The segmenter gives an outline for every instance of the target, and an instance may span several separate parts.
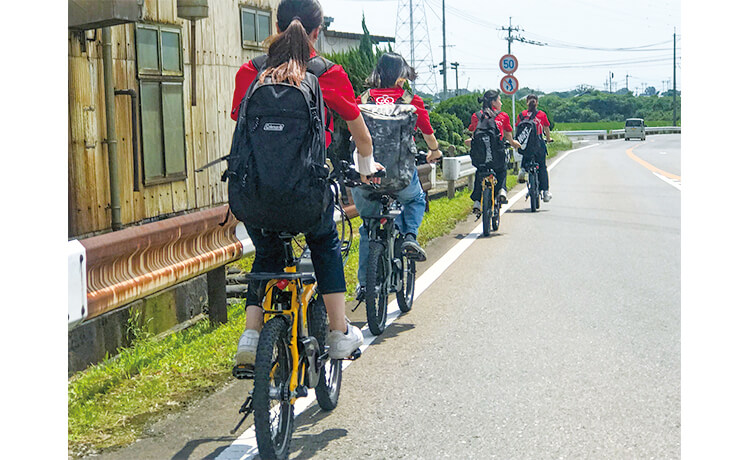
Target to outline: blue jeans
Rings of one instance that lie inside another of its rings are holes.
[[[333,202],[332,200],[323,215],[320,223],[317,228],[310,232],[305,234],[306,242],[310,250],[319,292],[323,294],[346,292],[346,286],[340,242],[336,225],[333,216]],[[284,264],[283,244],[277,234],[268,234],[264,235],[260,229],[247,227],[247,231],[256,250],[251,272],[283,272]],[[246,306],[259,304],[258,295],[259,281],[251,281],[248,286],[246,301]]]
[[[417,170],[415,169],[411,182],[407,187],[395,194],[396,198],[402,206],[402,212],[395,222],[399,230],[404,235],[410,232],[416,237],[423,218],[426,206],[425,194],[422,189]],[[381,204],[378,195],[358,187],[352,189],[352,196],[359,215],[364,217],[381,215]],[[368,233],[363,224],[359,227],[360,238],[358,278],[360,285],[364,286],[366,281],[367,260],[369,253],[369,240]]]

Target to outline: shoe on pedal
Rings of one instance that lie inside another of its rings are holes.
[[[366,293],[365,292],[365,287],[359,284],[356,286],[355,293],[355,299],[359,302],[364,302]]]
[[[522,168],[520,168],[518,176],[518,182],[521,183],[525,183],[527,179],[527,175],[526,171]]]
[[[550,192],[548,191],[543,191],[542,196],[542,198],[544,202],[548,202],[551,200],[552,196]]]
[[[426,253],[421,247],[416,240],[415,235],[408,233],[404,238],[402,245],[402,249],[405,254],[407,258],[422,262],[426,260]]]
[[[501,187],[499,195],[499,200],[501,204],[507,204],[508,202],[507,196],[507,192],[503,189]]]
[[[345,359],[351,356],[364,342],[363,336],[361,330],[357,327],[351,324],[348,324],[348,330],[346,334],[337,330],[329,331],[327,339],[329,346],[328,354],[331,359]]]
[[[252,329],[246,329],[240,337],[235,358],[235,363],[238,365],[254,365],[259,338],[259,332]]]
[[[481,202],[479,201],[474,201],[473,206],[472,212],[475,214],[480,214],[481,212]]]

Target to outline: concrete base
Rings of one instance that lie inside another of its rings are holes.
[[[165,331],[202,313],[208,307],[208,290],[207,278],[205,274],[154,294],[84,323],[68,333],[68,372],[69,376],[105,359],[106,355],[115,356],[119,349],[131,345],[134,337],[132,329],[137,328],[154,335]]]

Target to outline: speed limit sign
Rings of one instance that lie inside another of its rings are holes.
[[[501,89],[505,94],[509,95],[513,95],[518,89],[519,84],[517,78],[512,75],[505,75],[501,80],[500,85]]]
[[[509,74],[513,74],[517,70],[518,66],[518,62],[516,57],[510,54],[505,54],[500,60],[499,65],[500,63],[500,68],[504,73]]]

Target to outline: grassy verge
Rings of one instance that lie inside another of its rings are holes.
[[[76,374],[68,381],[68,434],[70,454],[77,455],[128,444],[135,441],[149,423],[171,411],[177,410],[198,397],[209,393],[230,381],[236,342],[244,327],[244,301],[228,307],[228,323],[216,327],[203,320],[192,327],[157,340],[140,331],[134,331],[140,336],[133,347],[122,349],[117,356]],[[442,198],[430,202],[430,212],[426,214],[420,229],[419,242],[423,244],[449,232],[470,213],[471,203],[468,190],[462,190],[452,199]],[[354,239],[349,259],[345,267],[348,293],[347,298],[351,300],[355,288],[359,248],[358,228],[362,220],[358,218],[352,221]],[[253,260],[249,256],[233,265],[249,272]]]

